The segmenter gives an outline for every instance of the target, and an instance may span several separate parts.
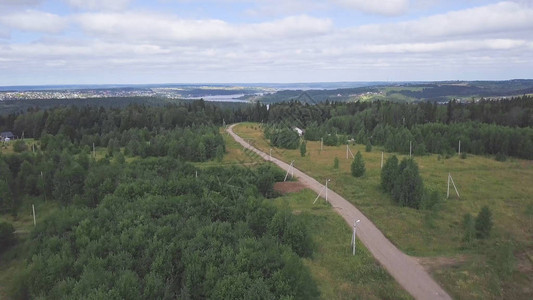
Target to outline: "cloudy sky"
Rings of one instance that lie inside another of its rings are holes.
[[[436,80],[459,80],[533,78],[533,0],[495,1],[483,0],[177,0],[0,0],[0,85],[135,83],[195,83],[381,81]]]

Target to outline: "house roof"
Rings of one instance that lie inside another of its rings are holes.
[[[2,138],[10,138],[14,137],[14,134],[10,131],[5,131],[7,132],[1,132],[0,135]]]

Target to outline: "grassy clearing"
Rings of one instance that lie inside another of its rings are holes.
[[[321,181],[331,177],[331,188],[345,197],[365,213],[382,231],[389,239],[405,252],[413,256],[447,257],[466,256],[466,260],[456,264],[438,266],[433,269],[435,275],[445,288],[458,298],[498,298],[510,296],[525,299],[533,297],[533,271],[531,267],[533,252],[533,174],[533,162],[515,159],[504,162],[498,162],[491,158],[469,155],[467,159],[456,157],[441,159],[436,155],[415,157],[426,186],[436,190],[445,198],[448,173],[451,173],[461,195],[460,199],[453,194],[434,211],[415,210],[394,205],[389,196],[379,190],[380,178],[381,148],[375,147],[371,153],[365,152],[365,145],[353,145],[349,147],[354,154],[360,150],[366,163],[367,174],[361,178],[351,177],[349,168],[352,158],[346,159],[346,145],[335,147],[325,146],[320,152],[320,142],[307,142],[307,156],[301,158],[299,150],[273,149],[273,155],[286,161],[295,160],[295,166]],[[477,214],[483,205],[488,205],[492,211],[495,225],[490,239],[467,247],[463,243],[462,217],[466,213]],[[241,137],[250,139],[256,147],[266,152],[271,148],[258,124],[244,123],[234,129]],[[499,270],[514,265],[514,271],[504,277]],[[512,245],[511,258],[505,261],[505,253],[507,245]],[[340,159],[340,168],[336,171],[332,165],[335,157]],[[385,153],[385,159],[393,154]]]
[[[350,242],[352,231],[343,219],[332,210],[330,205],[322,201],[314,205],[312,203],[316,195],[311,190],[307,189],[298,193],[286,195],[275,200],[276,205],[281,207],[287,206],[296,214],[303,218],[312,235],[315,246],[313,257],[305,260],[305,264],[310,268],[313,277],[317,283],[323,299],[410,299],[410,297],[378,263],[361,243],[356,243],[356,255],[353,257]]]

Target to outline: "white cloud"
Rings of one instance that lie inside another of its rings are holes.
[[[64,0],[65,2],[73,7],[80,9],[103,11],[107,10],[111,10],[115,11],[122,10],[126,9],[133,0]]]
[[[529,36],[533,31],[533,8],[529,6],[525,6],[514,2],[500,2],[500,3],[442,14],[430,16],[416,20],[397,23],[361,26],[352,30],[352,34],[364,39],[374,39],[383,38],[391,40],[421,40],[431,38],[448,38],[452,37],[489,35],[492,34],[513,35],[517,33],[521,34],[525,31],[530,31]]]
[[[298,36],[313,36],[326,33],[332,30],[332,21],[325,19],[320,19],[307,16],[301,16],[289,17],[269,22],[242,25],[232,24],[217,19],[199,20],[187,20],[165,15],[138,13],[89,13],[80,15],[75,18],[84,30],[91,35],[104,38],[116,38],[130,40],[179,42],[220,42],[229,43],[251,39],[259,39],[266,40],[274,38],[284,38]]]
[[[65,35],[41,36],[31,43],[16,39],[17,33],[13,31],[11,40],[0,40],[0,69],[11,72],[0,72],[0,82],[13,82],[17,77],[54,74],[58,77],[115,82],[122,80],[127,82],[256,81],[279,81],[436,79],[453,74],[461,75],[467,69],[480,74],[489,69],[496,75],[501,68],[516,77],[529,74],[533,63],[533,8],[530,4],[510,1],[444,13],[408,21],[350,27],[347,23],[335,27],[336,20],[333,0],[322,1],[334,19],[316,17],[328,14],[297,15],[272,19],[272,15],[260,15],[260,21],[252,22],[224,20],[215,17],[202,19],[186,19],[175,14],[144,10],[80,12],[62,17],[47,13],[20,9],[18,13],[0,13],[0,37],[3,28],[40,32],[59,32],[64,29]],[[214,1],[241,2],[239,9],[268,7],[268,0],[209,0]],[[305,11],[310,12],[300,0],[288,6],[295,12]],[[282,0],[272,0],[274,6]],[[197,4],[193,0],[185,6]]]
[[[362,11],[363,12],[382,15],[391,16],[399,15],[405,13],[409,7],[409,0],[348,0],[329,0],[339,5],[349,8]]]
[[[67,21],[61,17],[57,15],[45,12],[31,10],[27,10],[22,12],[17,12],[7,15],[0,16],[0,23],[9,28],[23,31],[34,32],[54,33],[58,33],[65,29],[67,25]]]

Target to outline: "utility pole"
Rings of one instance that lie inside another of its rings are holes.
[[[327,203],[328,201],[327,184],[330,180],[331,179],[327,179],[326,182],[326,184],[321,190],[318,194],[313,203],[314,205],[319,198],[323,191],[325,190],[325,198]]]
[[[460,156],[461,154],[461,142],[459,139],[458,153]]]
[[[346,154],[346,159],[349,159],[349,156],[347,155],[351,154],[352,158],[355,158],[350,148],[349,149],[349,145],[347,145]]]
[[[381,170],[383,167],[384,153],[382,150],[381,161]]]
[[[289,174],[290,171],[291,173],[291,178],[294,178],[294,170],[293,170],[294,168],[293,163],[294,165],[294,160],[293,160],[290,165],[289,169],[288,169],[284,179],[284,183],[286,181]]]
[[[354,256],[355,255],[356,247],[356,233],[357,223],[361,222],[359,221],[361,220],[354,220],[353,230],[352,239],[351,243],[353,251],[352,251]]]
[[[327,185],[329,180],[326,180],[325,189],[325,197],[327,203],[328,201],[328,189]]]
[[[448,177],[447,194],[447,198],[449,198],[450,185],[450,181],[451,182],[455,190],[458,197],[459,199],[460,197],[460,196],[456,186],[451,175],[451,173],[450,172]]]

